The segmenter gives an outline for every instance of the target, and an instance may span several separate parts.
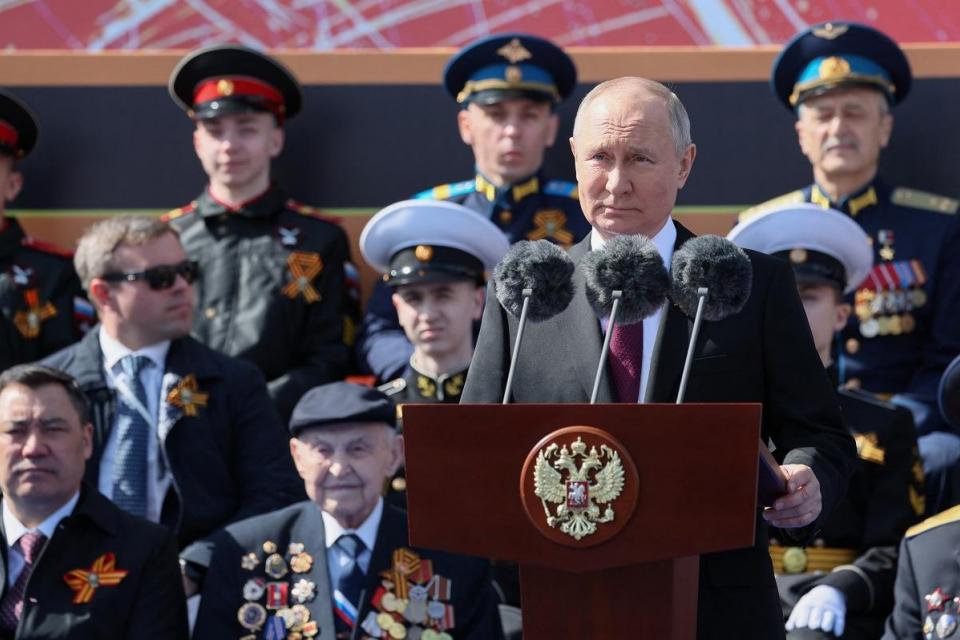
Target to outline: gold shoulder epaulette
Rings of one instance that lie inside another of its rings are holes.
[[[291,198],[284,204],[287,208],[299,214],[319,219],[335,224],[341,224],[342,219],[338,217],[325,214],[318,208],[304,204]]]
[[[960,200],[927,192],[900,187],[893,191],[890,201],[897,205],[947,214],[956,214],[960,205]]]
[[[738,215],[737,219],[738,223],[744,222],[754,217],[778,207],[791,204],[796,204],[804,202],[803,190],[797,190],[792,192],[782,195],[745,210]]]
[[[905,533],[905,537],[911,538],[927,531],[952,522],[960,521],[960,505],[948,509],[929,518],[909,528]]]
[[[165,222],[171,221],[193,211],[196,207],[196,200],[183,207],[179,207],[161,215],[161,220]]]
[[[397,394],[406,389],[407,384],[404,378],[398,378],[378,386],[377,389],[389,397]]]

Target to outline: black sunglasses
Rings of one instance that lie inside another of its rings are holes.
[[[198,279],[200,270],[198,262],[188,260],[174,265],[162,265],[138,272],[116,272],[104,274],[101,279],[110,282],[133,281],[144,280],[152,290],[164,290],[170,288],[175,282],[178,275],[183,277],[189,285]]]

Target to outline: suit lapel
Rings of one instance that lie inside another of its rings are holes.
[[[302,578],[311,582],[315,585],[315,597],[305,605],[310,609],[312,619],[317,622],[321,630],[320,637],[324,637],[324,630],[334,630],[334,619],[331,605],[333,601],[325,542],[325,529],[319,508],[313,502],[306,502],[290,531],[290,541],[304,544],[304,549],[313,559],[311,569],[307,572],[298,575],[291,580],[293,588]]]
[[[576,265],[573,277],[575,293],[568,309],[559,316],[559,336],[578,336],[574,344],[578,346],[580,352],[573,358],[577,365],[577,376],[583,388],[587,401],[591,396],[602,347],[603,337],[600,323],[586,296],[584,275],[580,267],[580,261],[589,253],[591,236],[589,233],[583,240],[569,250],[569,255]],[[604,375],[598,395],[598,403],[608,403],[612,401],[612,394],[609,375]]]
[[[644,402],[675,403],[675,391],[678,387],[688,344],[691,322],[678,306],[668,301],[661,317],[661,322],[651,358],[650,371],[651,378],[648,382]],[[694,234],[675,221],[677,236],[674,246],[674,253]]]

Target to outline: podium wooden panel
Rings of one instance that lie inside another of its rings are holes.
[[[761,409],[760,404],[609,404],[530,404],[526,405],[404,405],[403,410],[410,535],[412,545],[520,563],[525,640],[565,637],[608,639],[629,632],[631,638],[695,638],[699,554],[753,545],[757,512],[758,449]],[[550,433],[569,426],[589,426],[604,430],[620,441],[638,468],[639,483],[636,509],[626,526],[616,537],[595,546],[578,548],[549,541],[528,520],[518,490],[523,464],[534,445]]]

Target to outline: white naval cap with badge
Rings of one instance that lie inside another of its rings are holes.
[[[384,282],[391,287],[414,283],[468,280],[483,284],[487,274],[509,249],[509,241],[500,229],[484,216],[456,203],[441,201],[408,200],[395,203],[381,210],[371,218],[362,231],[359,243],[361,252],[368,264],[383,275]]]
[[[727,238],[739,246],[788,259],[792,264],[798,282],[828,284],[838,287],[845,293],[851,293],[868,275],[873,263],[873,255],[869,237],[855,221],[841,212],[811,204],[792,204],[770,210],[739,224],[728,233]]]

